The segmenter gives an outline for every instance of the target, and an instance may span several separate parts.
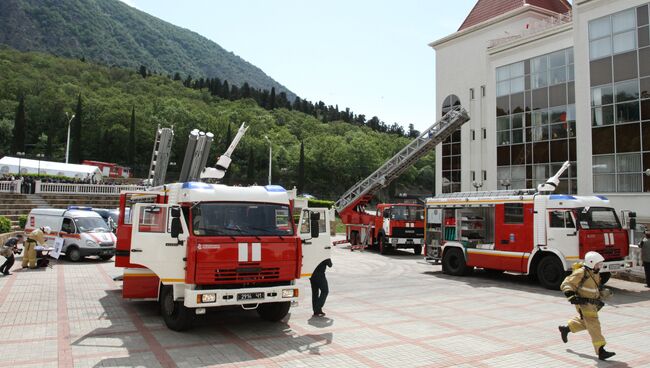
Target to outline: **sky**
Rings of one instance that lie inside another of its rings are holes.
[[[197,32],[263,70],[268,75],[301,97],[316,102],[321,100],[329,105],[338,105],[342,111],[348,106],[355,114],[364,114],[367,119],[376,116],[389,125],[395,121],[406,128],[412,122],[419,131],[432,125],[436,116],[435,91],[435,51],[427,44],[455,32],[475,4],[476,0],[373,0],[238,0],[121,0],[131,6],[178,26]]]

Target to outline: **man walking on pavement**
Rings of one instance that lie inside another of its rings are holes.
[[[14,252],[17,251],[17,247],[18,243],[22,243],[25,237],[21,234],[17,234],[16,236],[8,239],[2,247],[0,247],[0,255],[5,256],[6,260],[0,267],[0,273],[7,275],[11,275],[10,271],[15,261]]]
[[[599,271],[604,261],[603,256],[596,252],[590,251],[585,256],[584,265],[575,269],[571,275],[567,276],[561,285],[561,289],[564,293],[570,303],[575,305],[578,315],[569,321],[567,326],[559,326],[562,341],[567,344],[569,332],[576,333],[586,329],[590,336],[596,353],[600,360],[605,360],[615,355],[615,352],[609,352],[604,349],[606,342],[602,333],[598,316],[598,312],[604,304],[600,299],[610,293],[609,290],[601,290]]]
[[[650,287],[650,230],[646,230],[644,235],[645,235],[641,242],[638,245],[641,250],[641,256],[645,273],[646,287]]]
[[[320,263],[315,269],[310,278],[312,293],[312,298],[313,316],[318,317],[322,317],[326,315],[322,310],[329,292],[328,287],[328,283],[325,274],[326,267],[332,267],[332,261],[328,258]]]
[[[49,226],[43,226],[45,227],[38,228],[34,230],[29,234],[25,243],[24,248],[25,254],[23,254],[22,264],[22,268],[25,268],[29,266],[30,269],[34,269],[37,267],[36,260],[37,255],[35,247],[38,245],[42,245],[46,242],[45,238],[45,234],[49,234],[51,230]]]

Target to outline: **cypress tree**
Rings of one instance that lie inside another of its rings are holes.
[[[11,151],[14,155],[17,152],[25,152],[25,140],[26,122],[25,115],[24,96],[21,96],[19,100],[19,104],[16,110],[15,121],[14,123],[12,147]]]
[[[145,66],[143,65],[141,65],[139,69],[139,74],[144,78],[148,77],[147,76],[147,70]]]
[[[229,84],[227,80],[225,80],[222,85],[221,88],[221,93],[220,97],[221,97],[224,99],[229,99],[230,97],[230,88]]]
[[[300,153],[300,157],[298,171],[298,180],[297,187],[298,193],[304,193],[305,177],[305,169],[304,164],[305,166],[304,147],[304,141],[301,140]]]
[[[269,110],[272,110],[276,108],[276,94],[275,89],[276,88],[272,87],[270,96],[269,101]]]
[[[136,150],[135,143],[135,111],[133,105],[132,110],[132,114],[131,118],[129,136],[128,149],[127,158],[127,162],[133,167],[135,163],[135,148]]]
[[[242,87],[241,90],[241,97],[244,98],[250,98],[251,96],[251,92],[249,84],[246,82],[245,82]]]
[[[82,101],[81,94],[78,95],[78,100],[74,119],[73,120],[71,130],[71,138],[70,159],[70,163],[74,163],[79,164],[82,159]]]

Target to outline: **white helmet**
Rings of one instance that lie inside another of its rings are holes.
[[[45,226],[41,228],[44,233],[49,234],[51,233],[51,228],[49,226]]]
[[[597,252],[593,251],[591,251],[586,253],[584,261],[585,266],[593,270],[597,264],[601,263],[605,260],[603,256]]]

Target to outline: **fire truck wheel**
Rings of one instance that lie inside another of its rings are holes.
[[[383,255],[388,253],[390,250],[390,246],[387,244],[385,236],[382,234],[380,234],[378,238],[378,241],[379,253]]]
[[[173,300],[173,289],[169,286],[163,286],[160,301],[160,309],[165,323],[168,328],[175,331],[182,331],[191,327],[192,319],[191,311],[186,307],[184,306],[182,302]]]
[[[421,255],[422,253],[422,246],[420,245],[418,246],[414,246],[413,251],[414,249],[414,254],[417,255]]]
[[[600,273],[601,285],[605,285],[611,277],[611,273],[609,272],[603,272],[605,273]]]
[[[261,318],[268,321],[275,322],[279,321],[285,317],[288,313],[290,308],[291,302],[278,302],[274,303],[268,303],[258,304],[257,311]]]
[[[537,267],[537,272],[536,272],[539,283],[544,287],[551,290],[558,290],[565,277],[565,272],[559,259],[555,255],[550,255],[543,258],[539,263]]]
[[[452,248],[445,251],[443,256],[442,263],[443,269],[445,273],[456,276],[463,276],[469,274],[472,270],[472,268],[468,267],[465,260],[463,253],[460,249]]]
[[[99,257],[101,258],[100,259],[104,261],[110,260],[113,256],[114,255],[103,255]]]
[[[356,231],[351,231],[350,234],[350,244],[353,246],[358,244],[358,232]]]
[[[73,262],[77,262],[79,261],[83,258],[79,249],[75,246],[70,246],[66,252],[66,255],[69,260]]]

